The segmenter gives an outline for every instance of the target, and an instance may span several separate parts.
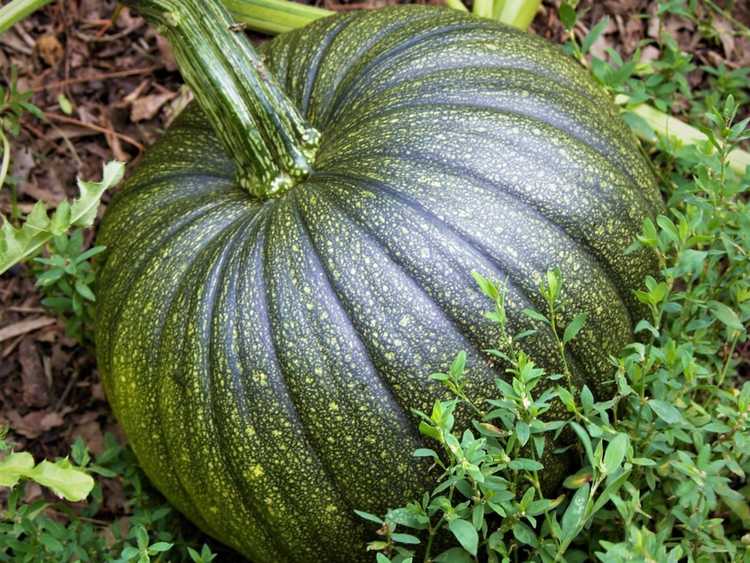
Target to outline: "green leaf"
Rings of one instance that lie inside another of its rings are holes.
[[[73,112],[73,108],[72,104],[68,98],[62,93],[58,95],[57,100],[61,110],[67,115],[71,115]]]
[[[585,512],[588,502],[590,490],[590,484],[586,482],[583,486],[577,489],[566,510],[562,517],[561,526],[562,532],[561,541],[568,544],[577,535],[579,528],[583,524]]]
[[[434,558],[435,563],[471,563],[474,561],[468,553],[464,549],[457,547],[453,547],[443,552]]]
[[[47,217],[42,206],[36,205],[20,228],[16,228],[3,217],[0,229],[0,275],[14,265],[32,256],[42,248],[53,236],[64,233],[73,226],[88,227],[93,223],[101,197],[105,191],[118,183],[124,174],[124,163],[113,161],[104,166],[102,182],[88,182],[79,180],[80,197],[71,204],[65,201],[60,204],[50,220]]]
[[[564,332],[563,339],[563,343],[566,344],[575,338],[584,325],[587,319],[587,313],[584,312],[576,316],[567,326]]]
[[[604,17],[595,25],[582,41],[581,46],[581,50],[583,54],[587,54],[593,45],[609,24],[609,17]]]
[[[682,416],[678,409],[669,403],[661,400],[649,399],[648,404],[655,414],[666,423],[671,424],[675,424],[682,421]]]
[[[729,306],[717,301],[709,301],[708,305],[714,316],[721,322],[730,329],[742,332],[744,331],[744,327],[738,315]]]
[[[593,450],[590,438],[588,432],[576,422],[572,421],[571,420],[570,425],[576,433],[580,441],[583,446],[586,453],[589,464],[593,467],[596,467],[596,462],[593,454]]]
[[[455,519],[449,522],[449,529],[456,538],[462,547],[472,555],[477,556],[478,542],[479,540],[477,531],[471,523],[465,520],[459,519]]]
[[[391,538],[396,542],[415,545],[420,543],[420,539],[415,536],[410,534],[400,533],[391,533]]]
[[[571,30],[575,26],[577,19],[577,15],[575,11],[567,2],[563,2],[559,9],[559,17],[561,21],[567,30]]]
[[[538,543],[536,535],[530,527],[524,523],[519,521],[514,524],[512,531],[514,536],[519,542],[536,547]]]
[[[72,502],[77,502],[85,499],[94,487],[94,480],[89,474],[82,470],[72,466],[68,460],[64,459],[56,462],[52,462],[45,460],[38,464],[28,475],[32,479],[38,483],[51,489],[55,494]]]
[[[25,452],[12,452],[0,461],[0,487],[13,487],[18,483],[20,479],[27,476],[34,466],[34,460],[32,454]]]
[[[532,309],[527,308],[522,310],[523,314],[530,318],[530,319],[539,321],[549,325],[549,320],[542,314]]]
[[[384,523],[382,519],[370,513],[358,510],[354,510],[355,514],[361,518],[381,525]]]
[[[627,435],[623,433],[618,433],[613,440],[610,441],[604,455],[603,462],[606,474],[609,475],[613,474],[621,465],[625,457],[629,441]]]
[[[509,463],[509,467],[514,470],[518,470],[537,471],[543,469],[543,465],[539,462],[535,460],[526,458],[519,458],[513,460]]]

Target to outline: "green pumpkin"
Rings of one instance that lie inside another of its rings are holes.
[[[256,562],[363,560],[366,531],[352,509],[380,512],[422,494],[432,477],[411,453],[423,444],[411,409],[428,410],[445,392],[427,375],[446,368],[459,350],[468,353],[468,394],[479,401],[496,395],[494,380],[505,372],[482,352],[496,343],[496,327],[482,315],[490,306],[472,280],[472,270],[507,283],[509,328],[514,333],[533,327],[523,308],[544,308],[537,287],[546,269],[558,265],[564,275],[566,320],[585,310],[589,321],[568,351],[575,376],[602,397],[613,374],[607,359],[631,339],[638,310],[631,293],[654,266],[652,255],[624,253],[646,218],[662,205],[649,165],[612,104],[578,65],[542,39],[455,11],[423,7],[398,7],[326,18],[269,42],[263,51],[267,67],[321,138],[310,176],[272,198],[253,197],[235,181],[236,167],[202,109],[191,105],[149,152],[108,210],[97,242],[109,248],[98,281],[97,343],[99,364],[109,399],[146,473],[167,498],[201,528]],[[525,349],[538,363],[552,370],[559,368],[552,334],[540,329]],[[560,478],[562,464],[550,458],[544,472],[550,483]]]

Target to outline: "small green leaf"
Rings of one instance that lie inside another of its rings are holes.
[[[583,54],[587,54],[593,45],[609,24],[609,17],[604,17],[599,21],[583,39],[581,45],[581,51]]]
[[[661,400],[651,399],[648,404],[655,414],[666,423],[671,424],[675,424],[682,421],[682,416],[678,409],[669,403]]]
[[[567,2],[563,2],[560,6],[559,11],[559,16],[560,20],[563,24],[567,30],[571,30],[576,24],[577,20],[577,16],[576,12]]]
[[[577,490],[563,515],[561,523],[562,529],[562,535],[561,540],[564,542],[569,542],[577,535],[579,528],[583,524],[586,507],[588,503],[590,490],[590,484],[586,483]]]
[[[526,458],[518,458],[513,460],[509,463],[509,467],[514,470],[518,470],[537,471],[542,470],[544,466],[538,461]]]
[[[473,556],[477,556],[478,542],[479,540],[477,531],[471,523],[465,520],[459,519],[455,519],[449,522],[449,529],[457,539],[461,546]]]
[[[587,319],[587,313],[584,312],[576,316],[567,326],[564,332],[563,339],[563,343],[566,344],[575,338],[584,325]]]
[[[361,518],[381,525],[385,522],[381,518],[377,517],[377,516],[367,512],[356,510],[354,510],[355,514]]]
[[[618,433],[609,443],[604,455],[603,462],[606,474],[611,475],[620,467],[625,458],[629,441],[627,435],[623,433]]]
[[[718,301],[710,301],[708,304],[713,315],[721,322],[730,329],[742,332],[744,331],[744,327],[738,315],[728,306]]]
[[[55,494],[72,502],[77,502],[85,499],[94,487],[94,480],[89,474],[82,470],[72,466],[68,460],[64,459],[56,462],[52,462],[45,460],[40,463],[29,473],[29,477],[38,483],[51,489]]]
[[[0,461],[0,487],[13,487],[18,483],[20,479],[27,476],[34,466],[34,460],[32,454],[25,452],[12,452]]]
[[[406,544],[410,544],[415,545],[420,543],[420,539],[415,536],[410,534],[400,533],[395,533],[390,536],[396,542]]]
[[[61,110],[67,115],[71,115],[73,112],[73,106],[69,99],[62,93],[58,95],[57,100]]]

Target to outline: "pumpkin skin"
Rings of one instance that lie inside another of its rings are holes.
[[[263,49],[269,68],[323,139],[310,177],[279,198],[256,201],[234,182],[234,167],[198,106],[191,105],[148,153],[108,210],[97,240],[109,248],[98,279],[97,357],[108,397],[147,475],[175,506],[208,533],[257,562],[363,560],[366,531],[351,510],[384,511],[419,495],[431,483],[412,451],[423,445],[410,409],[428,410],[446,392],[426,376],[447,367],[458,350],[468,351],[468,395],[479,401],[496,395],[494,380],[505,372],[481,351],[496,344],[496,327],[481,315],[490,306],[469,275],[475,270],[508,284],[507,313],[512,334],[533,327],[521,310],[544,307],[536,287],[547,268],[560,266],[565,279],[565,318],[587,311],[588,322],[568,350],[575,377],[601,397],[609,393],[609,357],[630,341],[639,310],[631,294],[654,267],[654,257],[644,253],[624,254],[644,219],[661,208],[661,200],[648,164],[614,107],[583,70],[546,41],[491,22],[442,8],[401,7],[329,17],[270,41]],[[559,369],[553,338],[542,326],[524,349],[550,371]],[[558,480],[563,466],[554,458],[546,460],[545,480]]]

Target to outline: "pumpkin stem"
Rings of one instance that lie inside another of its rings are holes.
[[[237,167],[237,178],[240,185],[258,198],[265,199],[280,195],[308,176],[319,142],[320,134],[307,123],[267,69],[241,28],[235,25],[220,0],[125,0],[126,4],[135,8],[169,40],[182,74]]]

